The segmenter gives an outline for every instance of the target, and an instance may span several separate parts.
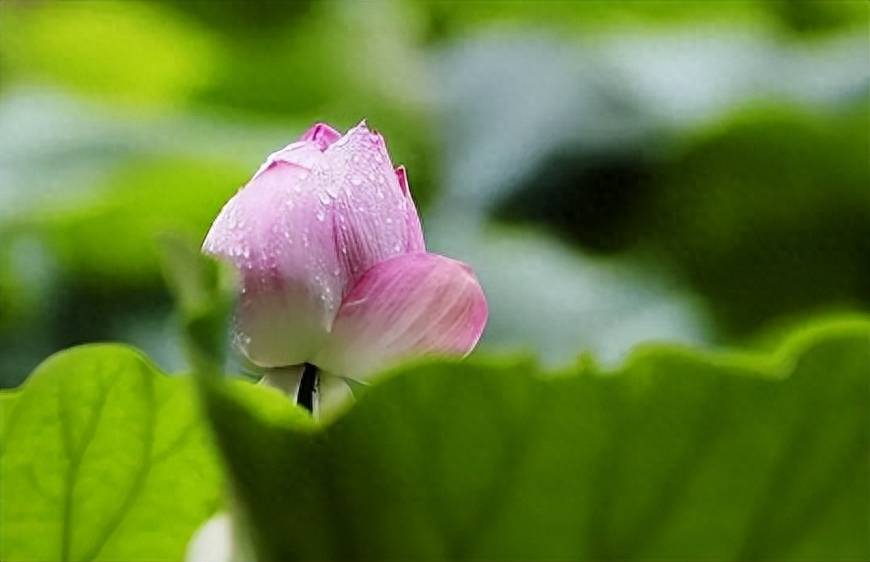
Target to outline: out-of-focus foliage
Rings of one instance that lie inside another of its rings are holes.
[[[544,27],[568,34],[580,32],[586,34],[604,33],[627,28],[641,30],[652,28],[664,29],[698,24],[733,25],[756,27],[772,27],[790,32],[821,32],[847,28],[858,28],[866,22],[867,9],[858,2],[829,2],[813,0],[787,0],[723,2],[712,5],[708,2],[669,2],[665,0],[653,0],[642,2],[615,3],[604,0],[586,0],[582,3],[562,2],[533,3],[504,1],[488,2],[469,2],[430,0],[421,0],[430,11],[433,30],[438,36],[472,32],[481,27],[505,27],[522,30],[532,27]]]
[[[169,157],[130,162],[109,177],[105,186],[98,188],[100,196],[89,205],[70,211],[55,213],[35,212],[27,226],[34,229],[34,236],[40,236],[58,259],[58,266],[70,275],[96,287],[118,284],[124,287],[156,283],[155,275],[159,270],[153,234],[163,232],[181,232],[196,239],[206,231],[224,203],[245,180],[247,171],[232,163],[216,160],[175,158]],[[227,184],[227,178],[236,178],[235,182]]]
[[[605,155],[591,162],[572,163],[567,156],[552,162],[539,178],[540,183],[506,200],[497,211],[503,219],[539,220],[561,235],[595,252],[612,253],[632,250],[683,275],[709,302],[722,329],[731,334],[754,333],[772,318],[829,309],[870,306],[870,168],[866,163],[870,149],[870,118],[865,110],[820,115],[794,109],[768,107],[745,111],[671,143],[671,147],[652,153],[635,148]]]
[[[727,330],[744,333],[759,329],[767,320],[785,314],[805,314],[817,308],[870,306],[870,116],[865,108],[842,115],[811,115],[781,110],[750,112],[695,136],[656,177],[657,200],[651,203],[642,242],[683,271],[700,292],[709,296],[718,319]]]
[[[67,350],[46,360],[19,390],[0,392],[0,523],[0,558],[7,560],[180,560],[196,527],[223,504],[223,476],[190,379],[165,377],[137,351],[117,345],[93,345]]]
[[[236,271],[228,264],[207,258],[183,236],[173,234],[162,237],[163,268],[167,283],[171,287],[179,314],[186,355],[191,366],[200,377],[220,375],[227,362],[227,329],[236,299],[239,284]]]
[[[344,415],[320,430],[264,415],[219,387],[208,387],[206,399],[259,560],[445,560],[487,559],[656,560],[862,560],[870,556],[866,524],[870,476],[866,470],[870,443],[870,324],[866,319],[818,326],[792,337],[776,354],[764,356],[698,354],[684,349],[648,347],[636,352],[617,372],[603,371],[588,362],[560,375],[542,377],[533,363],[435,363],[404,369],[370,390]]]
[[[13,4],[3,8],[2,68],[10,81],[19,77],[67,87],[71,90],[138,107],[173,105],[188,98],[208,82],[219,55],[217,43],[200,28],[181,19],[168,17],[158,4],[130,2],[51,2]]]

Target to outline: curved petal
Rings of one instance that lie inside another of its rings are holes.
[[[406,228],[408,240],[408,253],[425,252],[425,244],[422,232],[422,227],[418,213],[410,192],[410,188],[408,180],[407,172],[404,166],[400,166],[395,169],[396,176],[401,190],[406,198],[410,210],[406,215]]]
[[[327,124],[323,123],[316,123],[303,134],[299,141],[312,141],[316,143],[321,151],[325,151],[328,147],[341,137],[340,133]]]
[[[253,176],[250,181],[256,180],[261,174],[270,169],[279,162],[281,162],[298,167],[310,172],[323,158],[322,153],[318,143],[311,141],[297,141],[269,155]]]
[[[241,273],[242,290],[234,321],[236,346],[254,363],[267,368],[303,363],[309,360],[321,345],[332,324],[345,284],[335,250],[334,234],[319,192],[309,181],[311,174],[307,168],[277,159],[227,203],[215,221],[204,242],[203,251],[230,261]]]
[[[377,264],[363,275],[344,299],[325,345],[314,363],[329,372],[353,378],[364,378],[401,359],[430,354],[465,355],[473,349],[481,335],[487,320],[487,305],[482,289],[470,268],[464,264],[436,254],[417,253],[398,256]]]
[[[394,256],[423,250],[423,237],[414,203],[405,194],[394,171],[382,136],[369,130],[363,122],[330,146],[324,154],[327,164],[321,179],[324,183],[324,191],[332,197],[333,223],[339,260],[348,281],[346,290],[366,271],[379,262]]]

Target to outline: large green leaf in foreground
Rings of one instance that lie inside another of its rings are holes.
[[[199,415],[195,392],[190,379],[165,377],[137,352],[120,345],[91,345],[64,351],[46,360],[18,391],[0,393],[0,560],[180,560],[192,532],[221,504],[222,478],[205,425]]]
[[[368,392],[348,413],[322,429],[258,412],[223,385],[207,385],[209,407],[261,560],[461,560],[465,559],[562,560],[870,560],[870,322],[859,320],[831,324],[797,335],[777,354],[765,357],[705,354],[655,346],[636,352],[618,372],[604,372],[588,363],[560,376],[542,377],[531,364],[494,365],[481,362],[425,364],[398,373]]]

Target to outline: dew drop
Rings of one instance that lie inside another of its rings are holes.
[[[353,175],[350,180],[351,184],[355,186],[360,186],[362,183],[362,179],[361,177],[357,175]]]
[[[325,213],[321,210],[320,210],[316,213],[316,217],[319,222],[323,222],[325,219]]]
[[[320,202],[324,205],[328,205],[330,204],[332,200],[329,193],[325,191],[322,191],[319,196]]]

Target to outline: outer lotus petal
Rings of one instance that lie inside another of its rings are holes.
[[[400,188],[407,199],[410,210],[406,216],[406,222],[407,234],[409,241],[409,253],[414,252],[425,252],[425,243],[423,238],[421,222],[410,192],[410,187],[408,181],[407,172],[404,166],[398,166],[395,171]]]
[[[266,160],[259,168],[252,178],[252,181],[279,162],[293,165],[304,169],[310,171],[323,161],[322,151],[318,143],[310,140],[303,140],[289,144],[284,148],[269,155]]]
[[[331,335],[315,361],[318,366],[330,372],[353,378],[364,378],[403,358],[432,354],[465,355],[473,349],[482,333],[487,320],[487,304],[482,290],[469,266],[436,254],[417,253],[395,257],[378,264],[364,274],[344,299],[334,323]]]
[[[262,366],[273,367],[303,363],[309,360],[321,345],[330,328],[339,304],[345,283],[336,252],[332,225],[323,202],[325,197],[310,180],[312,173],[305,167],[277,159],[225,205],[206,238],[203,248],[205,252],[229,260],[241,272],[242,292],[235,318],[236,344],[252,362]]]
[[[312,141],[317,144],[321,151],[325,151],[328,147],[341,137],[340,133],[327,124],[323,123],[316,123],[303,134],[299,141]]]
[[[332,215],[339,259],[347,281],[346,290],[365,272],[377,263],[391,257],[423,250],[423,237],[415,207],[403,189],[389,159],[383,138],[366,127],[362,122],[329,147],[324,154],[327,164],[318,176],[323,185],[323,191],[332,197]]]

